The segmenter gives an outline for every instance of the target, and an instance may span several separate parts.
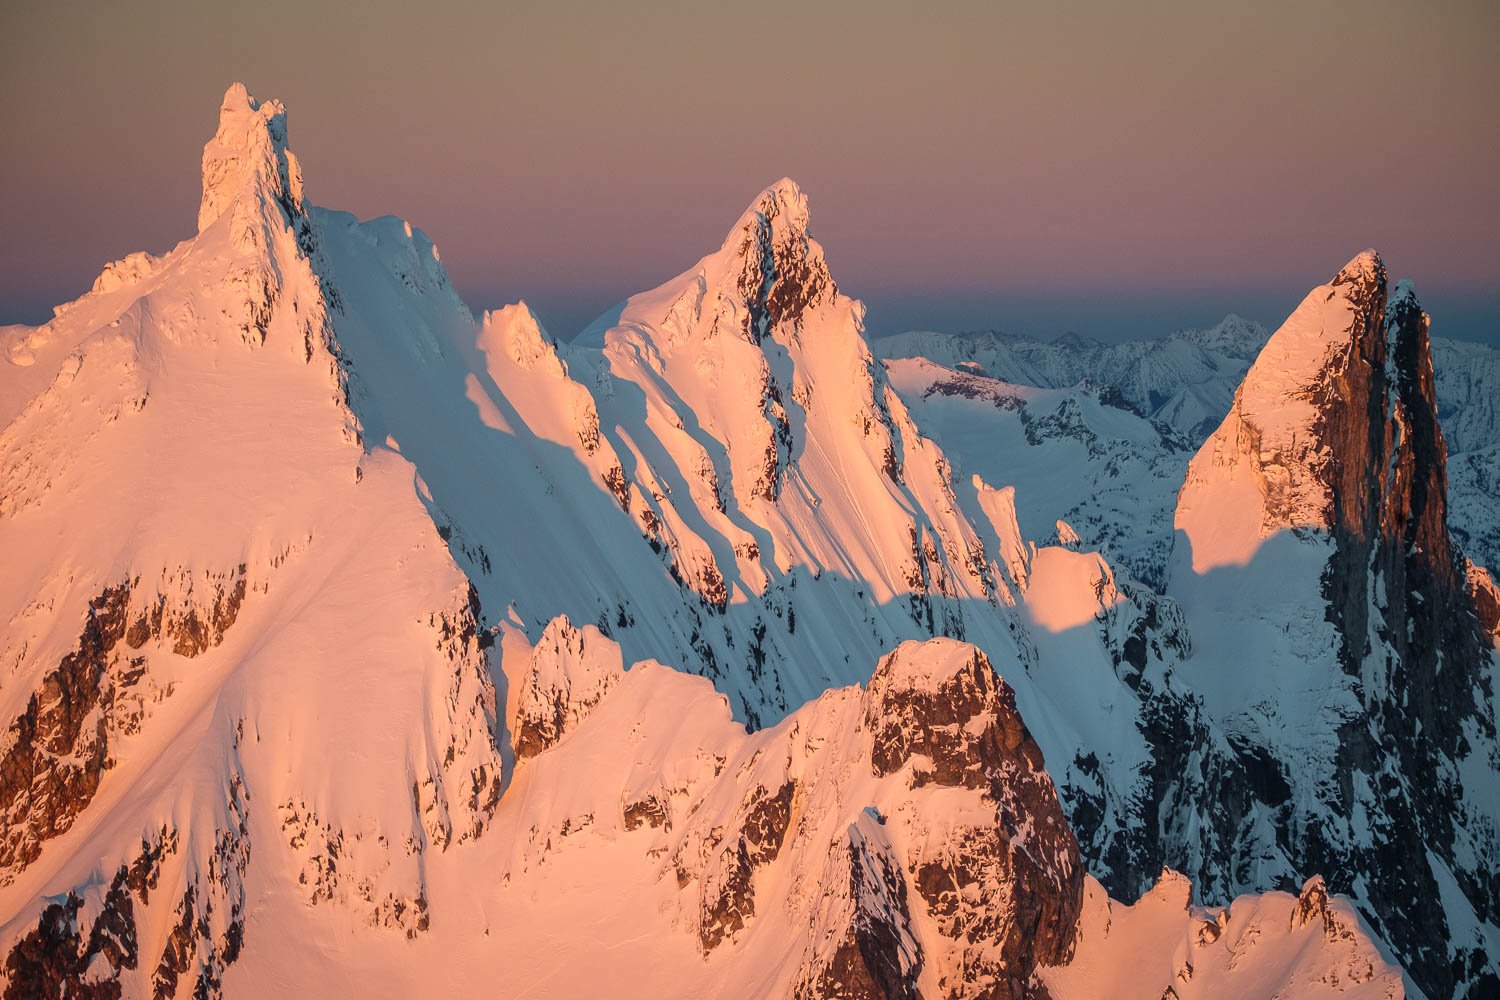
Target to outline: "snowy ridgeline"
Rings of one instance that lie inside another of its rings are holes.
[[[21,996],[118,981],[127,996],[349,990],[392,996],[513,985],[515,992],[843,996],[1188,995],[1398,995],[1405,981],[1439,996],[1492,981],[1495,890],[1494,585],[1450,547],[1425,322],[1373,256],[1358,258],[1275,335],[1237,355],[1238,325],[1193,341],[1239,371],[1225,393],[1144,408],[1127,385],[1038,373],[1032,389],[956,363],[876,360],[863,335],[863,305],[841,294],[810,231],[807,198],[788,180],[765,190],[693,269],[619,306],[572,344],[555,342],[522,303],[473,319],[424,234],[391,217],[365,222],[308,204],[281,108],[233,87],[205,152],[198,234],[162,256],[131,255],[45,325],[0,331],[0,548],[12,555],[0,583],[0,951],[7,985]]]

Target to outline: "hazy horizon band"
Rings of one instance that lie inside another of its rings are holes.
[[[867,301],[873,335],[913,328],[1002,328],[1045,337],[1069,330],[1104,339],[1161,334],[1237,312],[1274,326],[1308,290],[1365,245],[1380,248],[1395,274],[1415,278],[1441,335],[1500,341],[1500,148],[1492,117],[1500,94],[1500,9],[1486,3],[1338,3],[1212,9],[1190,4],[1028,6],[956,3],[919,13],[895,4],[765,4],[737,13],[709,6],[445,5],[419,12],[397,3],[367,4],[361,18],[276,1],[241,10],[165,2],[140,6],[11,4],[1,13],[6,133],[23,137],[0,163],[6,238],[0,242],[0,322],[35,321],[85,290],[104,262],[138,249],[160,252],[192,234],[199,158],[226,84],[240,78],[257,97],[283,99],[312,202],[364,216],[398,214],[433,236],[465,300],[477,310],[524,298],[564,338],[623,297],[667,279],[713,248],[756,191],[784,174],[796,178],[811,198],[814,226],[844,290]]]

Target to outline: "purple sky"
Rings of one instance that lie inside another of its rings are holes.
[[[0,322],[36,321],[86,289],[103,263],[135,249],[164,250],[194,231],[199,159],[225,85],[240,78],[256,96],[283,99],[311,201],[362,215],[399,214],[434,237],[466,302],[477,309],[524,297],[562,337],[619,299],[670,277],[715,246],[758,189],[787,174],[811,197],[814,226],[844,291],[868,301],[870,330],[1003,328],[1046,336],[1070,329],[1109,340],[1210,323],[1232,310],[1273,324],[1362,247],[1380,247],[1395,274],[1414,277],[1439,333],[1500,343],[1500,3],[1111,4],[889,3],[608,4],[364,3],[339,12],[324,4],[9,3],[0,8],[0,121],[7,139],[0,166]]]

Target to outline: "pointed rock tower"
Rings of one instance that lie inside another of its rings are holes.
[[[1440,996],[1487,976],[1484,937],[1495,932],[1500,809],[1494,705],[1496,660],[1478,618],[1467,565],[1450,541],[1446,518],[1446,449],[1437,418],[1426,318],[1406,281],[1388,297],[1386,269],[1377,253],[1366,250],[1310,294],[1274,335],[1249,370],[1226,419],[1194,457],[1177,503],[1178,543],[1169,590],[1182,601],[1195,639],[1195,658],[1182,670],[1267,792],[1281,846],[1303,874],[1324,873],[1335,891],[1352,893],[1423,989]]]

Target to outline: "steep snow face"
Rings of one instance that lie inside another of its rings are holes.
[[[1337,889],[1350,890],[1423,988],[1437,995],[1494,980],[1493,952],[1500,788],[1495,777],[1495,655],[1478,619],[1470,573],[1450,543],[1447,526],[1444,440],[1439,426],[1425,316],[1406,282],[1387,298],[1385,268],[1372,252],[1355,258],[1330,284],[1314,290],[1269,342],[1248,373],[1229,416],[1193,459],[1177,506],[1178,545],[1169,586],[1188,618],[1196,655],[1179,673],[1274,793],[1278,840],[1298,870],[1323,872]]]
[[[878,413],[877,387],[857,370],[870,365],[858,331],[860,309],[838,294],[820,248],[808,231],[807,199],[793,183],[786,179],[764,192],[734,225],[722,248],[676,279],[624,303],[616,324],[602,335],[610,375],[638,386],[646,395],[645,427],[633,428],[634,436],[675,431],[685,411],[704,416],[698,443],[709,442],[725,455],[724,497],[708,499],[715,506],[732,499],[739,508],[774,503],[783,493],[796,444],[793,417],[806,435],[805,404],[810,399],[812,378],[804,359],[804,337],[841,377],[856,376],[858,413]],[[871,427],[876,460],[897,473],[889,426]],[[830,391],[846,392],[849,386],[829,386]]]
[[[425,922],[425,856],[476,835],[496,806],[501,767],[493,731],[494,696],[472,592],[412,488],[413,468],[390,450],[363,451],[333,330],[340,303],[324,275],[314,228],[302,205],[279,106],[257,104],[233,87],[205,156],[203,231],[161,258],[133,257],[106,270],[92,291],[43,327],[8,331],[0,398],[26,400],[0,435],[0,546],[8,555],[0,590],[0,817],[0,934],[7,957],[28,962],[16,941],[36,929],[39,913],[56,911],[39,961],[63,962],[68,934],[92,924],[104,938],[73,940],[78,973],[92,980],[131,976],[138,992],[212,991],[240,953],[264,893],[303,905],[340,899],[368,922],[415,934]],[[304,855],[318,836],[341,845],[337,866]],[[7,965],[9,982],[32,982],[31,973]]]
[[[975,532],[954,509],[940,454],[919,436],[862,337],[862,306],[840,295],[808,226],[807,198],[788,180],[764,192],[737,222],[721,249],[663,286],[628,301],[603,337],[602,408],[609,434],[637,472],[636,484],[690,585],[712,603],[743,602],[795,567],[864,582],[879,604],[930,594],[990,602],[997,596]],[[714,554],[714,534],[724,537],[731,550]],[[688,496],[675,495],[673,478],[686,483]],[[712,535],[694,525],[701,517]]]
[[[938,443],[918,433],[892,379],[871,357],[861,335],[859,305],[837,294],[808,226],[804,197],[787,181],[766,191],[739,220],[720,250],[672,281],[625,304],[575,344],[556,347],[571,378],[588,387],[597,406],[601,442],[588,460],[653,556],[612,562],[572,589],[583,594],[632,564],[639,580],[592,615],[573,612],[575,620],[594,620],[621,641],[629,659],[651,656],[702,672],[731,697],[737,715],[762,726],[826,687],[862,678],[860,662],[901,639],[939,632],[962,637],[1029,668],[1013,677],[1019,699],[1061,777],[1065,807],[1082,820],[1089,851],[1129,886],[1161,869],[1165,839],[1145,834],[1154,752],[1141,717],[1149,710],[1187,718],[1167,675],[1187,646],[1174,606],[1116,575],[1099,556],[1055,546],[1037,550],[1016,518],[1027,495],[972,475],[955,475]],[[1038,401],[1033,433],[1063,451],[1072,447],[1076,405],[1107,434],[1133,444],[1163,433],[1129,413],[1085,394],[1074,400]],[[491,364],[490,373],[506,401],[556,398],[534,371]],[[498,573],[478,583],[487,606],[502,606],[535,593],[529,581],[501,581]],[[457,529],[490,550],[513,546],[480,514]],[[1210,796],[1236,773],[1226,764],[1195,793]],[[525,403],[529,427],[551,427],[539,404]],[[675,596],[651,592],[663,578],[679,585]],[[1044,530],[1058,533],[1055,513]]]
[[[346,215],[310,210],[343,307],[336,316],[339,344],[351,368],[350,393],[368,440],[384,442],[416,465],[421,495],[486,606],[536,638],[555,615],[593,625],[620,642],[627,661],[651,658],[709,676],[751,728],[768,725],[829,687],[863,680],[878,655],[903,639],[949,633],[1030,665],[1056,658],[1055,668],[1016,681],[1022,703],[1045,717],[1046,748],[1064,760],[1078,755],[1096,725],[1112,731],[1104,795],[1123,804],[1147,753],[1141,737],[1100,702],[1077,704],[1069,693],[1076,683],[1133,697],[1119,675],[1120,645],[1139,625],[1141,661],[1174,657],[1170,615],[1147,628],[1148,596],[1101,599],[1098,581],[1113,571],[1062,575],[1073,627],[1045,629],[1024,608],[1031,547],[988,487],[955,481],[940,447],[921,435],[861,336],[861,306],[839,294],[807,222],[806,198],[788,181],[769,189],[739,218],[722,247],[677,279],[629,301],[588,337],[599,346],[557,343],[522,305],[488,313],[477,329],[447,283],[430,242],[395,219],[359,224]]]
[[[979,525],[963,516],[939,448],[919,435],[862,341],[858,305],[838,295],[806,226],[805,199],[788,183],[769,190],[700,269],[706,309],[610,332],[603,349],[563,351],[522,305],[487,315],[479,327],[453,292],[433,244],[399,219],[364,222],[307,206],[279,107],[231,88],[205,155],[202,231],[164,257],[136,255],[106,269],[93,290],[41,328],[6,328],[4,400],[22,399],[0,438],[0,533],[14,567],[0,587],[6,619],[0,785],[5,820],[0,944],[25,982],[125,978],[132,992],[216,991],[246,955],[281,956],[287,914],[334,913],[339,935],[421,939],[430,931],[444,858],[478,839],[499,809],[507,769],[565,739],[608,694],[613,659],[584,653],[574,625],[547,625],[559,613],[621,636],[635,659],[655,653],[712,676],[743,718],[764,726],[837,681],[863,678],[876,653],[903,638],[969,630],[1012,663],[1057,665],[1036,679],[1014,672],[1063,760],[1078,756],[1087,731],[1110,734],[1094,795],[1124,815],[1147,748],[1103,701],[1074,704],[1077,687],[1128,690],[1116,669],[1127,637],[1140,642],[1139,663],[1173,656],[1170,629],[1108,584],[1107,564],[1034,557],[997,490],[981,492]],[[550,657],[506,681],[487,669],[480,599]],[[849,884],[884,885],[890,863],[873,828],[842,855]],[[1077,624],[1057,631],[1018,608],[1038,572]],[[947,902],[950,931],[980,921],[1003,940],[998,915]],[[883,895],[872,888],[850,912],[873,929]],[[972,956],[1005,977],[1017,952]]]
[[[536,641],[555,615],[591,625],[621,644],[626,663],[650,658],[708,676],[752,729],[770,725],[828,688],[863,680],[876,657],[904,639],[949,633],[1027,668],[1010,676],[1040,744],[1061,769],[1064,808],[1083,819],[1090,858],[1104,858],[1126,887],[1159,871],[1164,857],[1141,819],[1154,753],[1140,722],[1141,702],[1174,702],[1164,671],[1188,646],[1174,605],[1115,575],[1109,564],[1089,553],[1036,547],[1018,528],[1013,490],[954,476],[939,445],[916,432],[905,406],[863,344],[857,304],[838,295],[806,226],[805,201],[788,182],[759,197],[716,253],[679,278],[612,313],[587,339],[599,346],[557,343],[523,305],[488,313],[477,329],[448,286],[430,242],[395,219],[359,224],[346,215],[309,210],[343,305],[337,316],[338,340],[351,369],[350,394],[369,441],[382,441],[415,464],[420,494],[485,606]],[[1027,606],[1034,585],[1046,606]]]

